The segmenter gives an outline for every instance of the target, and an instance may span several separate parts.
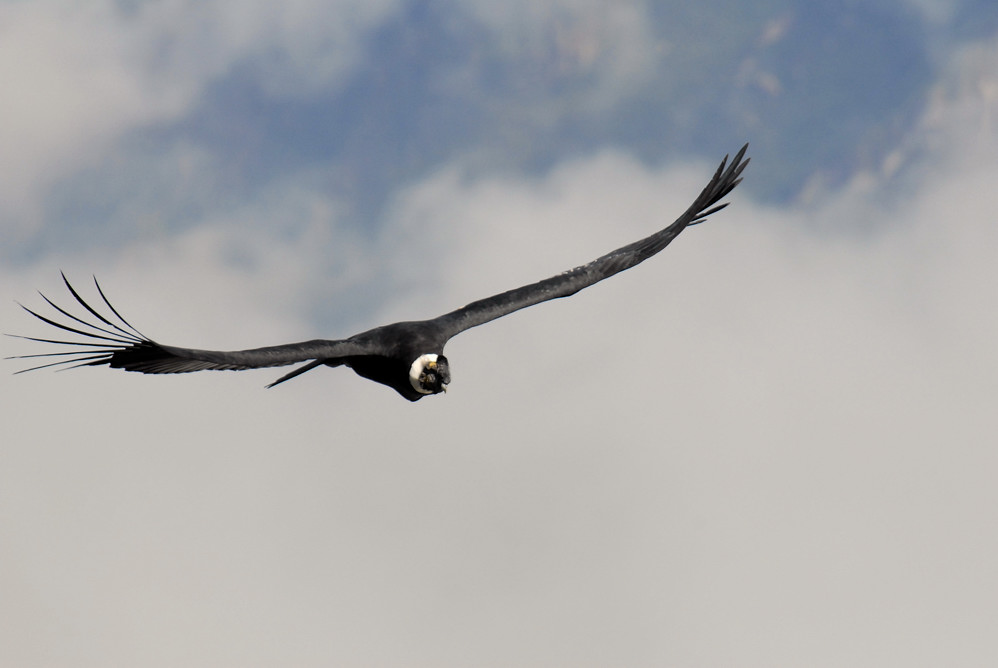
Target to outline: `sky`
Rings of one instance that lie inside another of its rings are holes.
[[[751,163],[725,209],[647,262],[567,299],[539,305],[462,334],[447,344],[453,379],[448,393],[413,403],[344,369],[318,369],[269,391],[280,370],[145,376],[101,368],[14,374],[26,360],[5,360],[0,387],[0,666],[905,666],[992,666],[998,662],[998,415],[998,214],[998,4],[984,0],[675,2],[371,0],[6,2],[0,8],[0,331],[35,337],[53,333],[17,306],[46,307],[36,290],[69,306],[60,269],[90,298],[95,274],[116,308],[142,331],[163,343],[209,349],[240,349],[315,338],[339,338],[395,320],[427,318],[578,265],[663,227],[687,208],[723,156],[750,142]],[[0,357],[44,352],[41,344],[3,336]]]

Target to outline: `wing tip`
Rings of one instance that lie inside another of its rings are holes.
[[[66,357],[61,360],[16,371],[15,374],[50,367],[72,368],[78,366],[111,365],[116,355],[137,347],[155,345],[132,328],[113,308],[101,292],[102,297],[113,315],[101,314],[88,303],[72,285],[64,271],[60,270],[60,277],[73,298],[89,315],[79,316],[59,305],[40,291],[38,293],[42,299],[56,313],[50,316],[14,300],[22,309],[44,323],[83,338],[79,341],[36,337],[5,333],[6,336],[43,343],[84,349],[14,356],[7,359],[25,359],[47,357]],[[121,325],[112,320],[116,315],[120,319]]]
[[[731,160],[730,153],[723,158],[712,177],[690,209],[689,213],[692,217],[687,226],[703,222],[708,216],[721,210],[726,207],[728,203],[717,204],[743,181],[742,174],[752,158],[745,157],[749,146],[747,141],[739,150]]]

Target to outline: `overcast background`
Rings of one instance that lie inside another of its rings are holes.
[[[93,297],[91,273],[133,325],[167,344],[230,349],[349,334],[390,321],[434,316],[478,298],[557,273],[665,226],[690,203],[722,156],[750,140],[752,163],[726,209],[647,263],[575,296],[515,314],[451,341],[451,392],[412,403],[343,369],[321,369],[269,391],[280,370],[153,377],[96,369],[10,375],[26,361],[5,361],[0,386],[0,666],[992,666],[998,664],[998,270],[998,5],[991,0],[532,1],[298,0],[280,2],[51,0],[0,5],[0,331],[39,336],[53,333],[15,306],[44,307],[36,289],[67,303],[60,268]],[[4,337],[2,356],[36,353],[43,345]]]

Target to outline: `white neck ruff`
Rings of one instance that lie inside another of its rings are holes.
[[[436,354],[423,354],[412,363],[409,372],[410,383],[415,390],[422,394],[433,394],[433,392],[422,387],[419,380],[424,371],[426,366],[437,361],[438,357]]]

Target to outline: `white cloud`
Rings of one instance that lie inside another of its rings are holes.
[[[0,141],[5,147],[2,196],[8,207],[26,206],[37,193],[33,189],[37,183],[66,168],[65,161],[71,159],[75,166],[86,161],[88,153],[108,137],[133,123],[148,119],[161,106],[166,114],[176,109],[176,101],[148,90],[140,75],[129,63],[130,45],[115,24],[113,15],[92,6],[56,7],[44,4],[8,3],[1,8],[0,76],[5,92],[0,103]]]
[[[391,15],[400,4],[397,0],[324,2],[305,0],[277,3],[186,2],[181,0],[139,4],[132,12],[123,12],[110,0],[84,3],[61,2],[7,3],[0,7],[0,79],[5,93],[0,98],[0,145],[4,146],[4,158],[0,163],[0,200],[25,225],[37,220],[36,201],[46,185],[107,155],[108,145],[121,135],[143,124],[174,120],[187,112],[207,86],[239,63],[256,59],[268,68],[267,79],[285,95],[335,83],[354,66],[367,32]]]
[[[781,210],[752,203],[747,187],[710,223],[686,232],[658,258],[568,299],[536,307],[459,336],[447,347],[456,378],[448,395],[411,404],[342,370],[318,370],[272,392],[261,389],[274,372],[148,377],[98,370],[1,376],[0,469],[0,663],[29,664],[728,665],[991,665],[998,656],[993,630],[998,594],[998,536],[993,528],[998,314],[992,252],[996,245],[994,140],[960,110],[988,111],[956,86],[904,149],[889,192],[884,174],[863,175],[844,193],[825,193],[806,209]],[[383,236],[384,267],[414,285],[380,314],[384,319],[425,315],[568,268],[648,232],[680,212],[713,168],[708,164],[651,170],[624,155],[608,153],[560,166],[542,179],[465,178],[459,168],[445,170],[399,196]],[[231,336],[253,345],[313,336],[280,296],[307,282],[324,244],[242,236],[238,222],[297,200],[284,191],[168,244],[119,261],[103,281],[126,315],[149,333],[180,344],[209,345]],[[35,268],[2,278],[18,297],[54,280]],[[247,244],[253,271],[232,264],[224,253],[236,242]],[[28,317],[12,316],[3,328],[23,332]],[[854,220],[888,221],[857,235]],[[301,194],[302,208],[336,206]],[[318,212],[315,235],[336,216]],[[768,168],[757,159],[745,177]]]

